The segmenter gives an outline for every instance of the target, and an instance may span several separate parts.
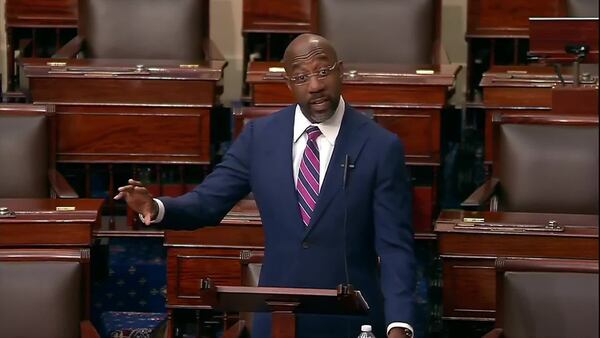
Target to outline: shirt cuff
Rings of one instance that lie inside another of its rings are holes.
[[[158,212],[156,218],[153,220],[151,220],[151,224],[159,223],[163,220],[165,211],[165,209],[164,205],[162,201],[156,198],[153,198],[153,199],[157,204],[158,208]],[[141,221],[144,222],[144,218],[142,214],[138,214]]]
[[[401,322],[393,322],[389,324],[386,331],[388,335],[389,335],[390,330],[397,327],[402,328],[408,329],[411,333],[412,335],[410,336],[414,337],[414,331],[411,325]]]

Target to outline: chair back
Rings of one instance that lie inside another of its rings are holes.
[[[526,116],[522,118],[515,116],[496,116],[494,122],[494,153],[499,155],[494,162],[494,174],[500,181],[498,196],[498,209],[505,211],[586,214],[599,214],[598,179],[599,165],[599,147],[598,116],[582,117],[558,116]]]
[[[90,271],[87,267],[89,262],[89,249],[0,249],[0,318],[1,336],[8,337],[35,338],[39,337],[52,338],[73,338],[80,337],[80,323],[86,316],[85,310],[86,298],[83,290],[89,290],[85,285],[85,274]]]
[[[569,17],[598,17],[599,13],[599,2],[596,0],[567,0],[567,12]]]
[[[0,198],[49,198],[48,168],[52,157],[49,133],[49,112],[47,107],[38,105],[20,104],[12,104],[8,105],[0,105]]]
[[[517,259],[499,258],[496,263],[498,274],[498,292],[497,321],[496,326],[502,328],[506,338],[543,338],[576,337],[586,338],[598,337],[599,333],[598,317],[599,313],[598,272],[598,260],[534,259]]]
[[[79,0],[79,34],[85,38],[85,57],[89,58],[138,59],[182,60],[195,61],[204,59],[204,43],[209,35],[208,30],[208,0]]]
[[[319,2],[320,7],[319,12],[320,16],[319,25],[321,34],[332,42],[338,53],[338,57],[346,62],[357,63],[384,63],[419,65],[437,64],[435,57],[438,53],[436,45],[440,40],[440,0],[371,0],[367,2],[360,0],[327,0]]]

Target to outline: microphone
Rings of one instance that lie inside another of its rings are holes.
[[[343,169],[343,179],[344,201],[344,208],[343,231],[344,266],[345,278],[345,283],[338,286],[338,294],[348,295],[354,292],[353,287],[350,282],[348,267],[347,246],[347,229],[348,207],[347,199],[348,187],[349,169],[355,168],[355,164],[351,163],[350,158],[348,154],[346,154],[344,159],[344,163],[340,164]]]
[[[350,162],[349,156],[347,153],[345,156],[344,163],[341,164],[341,166],[344,170],[343,175],[343,185],[344,191],[347,191],[348,170],[348,168],[352,169],[356,166],[354,164]]]

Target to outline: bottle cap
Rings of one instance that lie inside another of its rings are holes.
[[[361,331],[367,332],[371,332],[372,330],[372,326],[370,325],[362,325],[361,327]]]

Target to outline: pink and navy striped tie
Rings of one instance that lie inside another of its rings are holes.
[[[319,151],[316,139],[322,134],[319,128],[315,126],[309,126],[306,130],[308,137],[307,143],[300,165],[297,182],[298,199],[301,216],[305,226],[309,225],[318,197],[320,188],[319,189],[320,168]]]

